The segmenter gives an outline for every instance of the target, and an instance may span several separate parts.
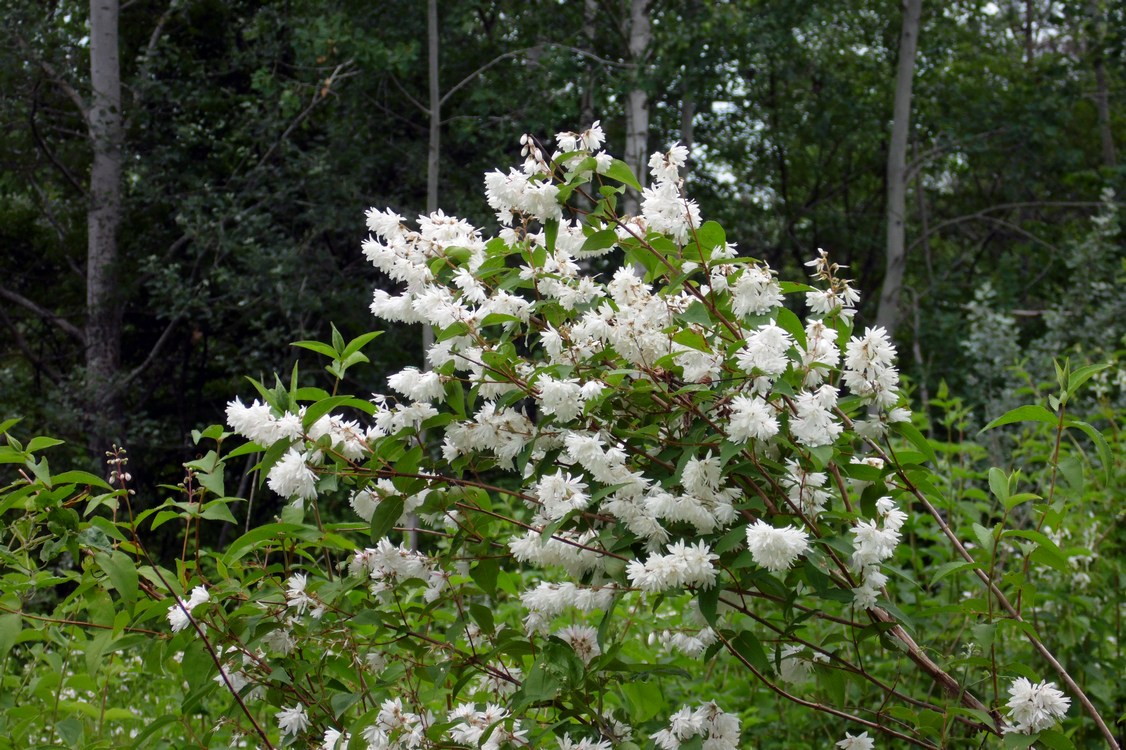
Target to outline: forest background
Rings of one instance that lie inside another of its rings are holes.
[[[362,395],[383,391],[389,374],[423,362],[419,327],[392,327],[364,349],[373,367],[339,367],[331,385],[291,343],[332,340],[336,351],[373,328],[371,289],[395,290],[358,252],[367,207],[387,207],[409,217],[441,209],[488,228],[495,223],[480,191],[484,172],[516,161],[523,133],[550,147],[555,133],[601,122],[608,144],[643,182],[649,154],[678,142],[690,148],[683,189],[746,255],[766,261],[785,279],[800,279],[823,247],[862,293],[856,328],[881,324],[893,335],[917,433],[901,430],[936,470],[946,518],[996,559],[1007,535],[1033,542],[1021,552],[1054,570],[1040,589],[1052,641],[1115,728],[1097,727],[1109,746],[1122,737],[1121,626],[1122,466],[1118,427],[1126,398],[1126,255],[1119,231],[1126,4],[1120,0],[1006,0],[1002,2],[591,0],[548,2],[109,0],[0,0],[0,325],[0,415],[8,442],[0,457],[23,473],[0,493],[2,512],[37,515],[35,543],[4,545],[5,563],[0,653],[29,654],[19,688],[58,708],[63,682],[48,687],[51,635],[66,632],[105,696],[110,685],[96,648],[61,614],[78,594],[44,595],[30,550],[52,564],[68,544],[82,559],[83,592],[116,590],[123,615],[136,605],[137,575],[117,566],[123,543],[141,569],[137,527],[102,550],[87,533],[109,504],[55,478],[34,454],[50,448],[52,466],[84,468],[117,482],[116,496],[128,500],[123,463],[103,463],[113,445],[129,448],[129,486],[141,515],[158,513],[145,543],[149,571],[177,558],[183,595],[205,549],[229,550],[240,528],[295,518],[293,506],[254,486],[255,451],[243,450],[224,463],[205,449],[233,396],[253,393],[247,375],[269,385],[302,355],[306,381]],[[992,597],[986,618],[972,600],[952,604],[944,657],[975,644],[992,652],[992,711],[897,714],[924,743],[960,723],[999,734],[1000,675],[1020,674],[1028,652],[1011,650],[999,671]],[[956,596],[974,563],[915,555],[915,527],[905,569],[942,596]],[[103,715],[45,723],[70,747],[103,733]],[[756,743],[793,744],[754,729],[750,719],[806,736],[762,701],[742,710]],[[223,508],[203,526],[182,467],[186,461]],[[1049,729],[1040,742],[1085,746],[1097,733],[1072,713],[1064,734]],[[28,737],[44,712],[10,699],[0,707]],[[213,689],[212,655],[189,659],[183,673]],[[284,742],[291,717],[275,684],[268,698]],[[139,622],[162,619],[174,585],[165,588]],[[57,526],[72,504],[90,501],[80,526]],[[368,517],[373,542],[401,519]],[[608,279],[622,259],[598,258],[588,269]],[[474,571],[473,584],[492,601],[498,584]],[[1097,449],[1062,435],[1080,423]],[[352,519],[342,504],[325,504],[327,520]],[[1003,579],[1023,596],[1035,590],[1019,575]],[[164,651],[148,668],[177,673]],[[637,213],[637,194],[623,194],[624,213]],[[1034,516],[1012,509],[1043,496]],[[782,674],[783,638],[777,638],[774,666]],[[266,560],[275,540],[255,541]],[[578,703],[598,681],[573,689]],[[193,518],[195,568],[188,555]],[[181,512],[186,526],[164,522]]]
[[[24,416],[26,428],[67,438],[76,454],[101,452],[114,440],[133,449],[140,482],[151,484],[194,455],[190,431],[215,421],[244,378],[288,370],[295,340],[326,338],[331,320],[348,336],[372,327],[367,301],[377,278],[358,253],[363,208],[386,205],[407,216],[438,208],[487,224],[490,211],[478,195],[483,172],[509,160],[522,132],[542,138],[601,119],[612,147],[634,163],[678,140],[693,152],[686,189],[747,253],[791,275],[822,246],[849,269],[864,294],[861,320],[889,325],[903,353],[902,364],[924,406],[943,381],[969,401],[979,425],[1004,410],[1023,381],[1005,369],[1022,361],[1035,373],[1049,374],[1051,354],[1079,348],[1085,361],[1107,360],[1122,346],[1121,243],[1112,227],[1123,177],[1115,146],[1122,139],[1126,4],[1103,0],[933,3],[920,13],[903,146],[904,272],[892,285],[893,302],[878,310],[888,265],[889,174],[903,9],[895,2],[860,0],[841,2],[442,2],[433,34],[422,2],[131,0],[120,8],[120,189],[116,235],[108,243],[89,240],[99,189],[91,177],[100,138],[92,117],[89,9],[85,3],[5,0],[0,78],[0,209],[3,411]],[[376,374],[420,362],[419,334],[403,329],[381,338]]]

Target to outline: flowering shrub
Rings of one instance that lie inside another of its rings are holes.
[[[1038,530],[984,526],[987,556],[965,544],[925,463],[937,459],[933,447],[912,424],[886,331],[853,325],[858,293],[825,251],[809,261],[810,282],[781,281],[767,265],[742,255],[682,190],[683,147],[654,155],[640,216],[618,215],[617,198],[636,181],[624,163],[604,153],[598,125],[583,133],[561,133],[554,153],[525,136],[522,168],[487,175],[487,198],[502,228],[495,237],[440,211],[411,225],[391,211],[370,210],[364,255],[402,289],[375,292],[370,309],[383,321],[433,326],[426,371],[410,367],[388,378],[391,394],[360,398],[335,392],[346,371],[367,361],[362,349],[376,336],[297,344],[331,359],[332,392],[292,380],[228,405],[228,427],[249,441],[230,450],[232,434],[214,426],[197,436],[218,446],[190,465],[183,498],[134,513],[120,453],[112,486],[81,472],[52,477],[38,445],[10,442],[5,459],[28,467],[0,508],[24,508],[27,531],[12,557],[30,570],[30,551],[52,565],[66,551],[83,569],[21,576],[0,629],[0,654],[20,640],[23,664],[51,663],[50,628],[104,628],[85,658],[147,645],[151,672],[172,677],[181,720],[206,744],[340,748],[739,748],[747,745],[767,693],[827,717],[816,731],[839,748],[872,748],[881,740],[930,749],[1016,731],[1022,741],[1069,742],[1056,727],[1069,705],[1054,686],[1032,683],[1023,662],[996,659],[954,672],[923,635],[945,644],[943,616],[921,591],[943,594],[945,586],[902,565],[903,556],[943,559],[942,575],[976,576],[983,585],[991,637],[1024,637],[1104,730],[1095,708],[1021,611],[1022,582],[1001,577],[995,551],[1013,535],[1051,552],[1057,546]],[[221,550],[188,549],[202,520],[235,523],[224,481],[227,460],[257,453],[259,478],[288,503],[275,521],[247,531]],[[141,535],[175,519],[184,522],[184,550],[173,571],[149,557]],[[39,589],[76,581],[94,598],[68,593],[38,629],[24,630],[23,613]],[[621,250],[626,263],[606,279],[583,271],[592,256]],[[1005,725],[995,682],[1017,674]],[[161,725],[135,728],[135,747],[158,739]],[[74,601],[88,602],[82,620],[68,616]],[[706,673],[710,688],[683,678]]]

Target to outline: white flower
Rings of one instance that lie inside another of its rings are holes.
[[[307,583],[307,575],[300,573],[296,573],[289,578],[287,582],[287,590],[285,594],[288,607],[296,609],[299,614],[303,614],[306,608],[311,605],[316,606],[316,601],[306,594],[305,590]]]
[[[732,310],[739,317],[750,315],[764,315],[781,305],[783,300],[782,290],[769,266],[765,262],[762,266],[756,265],[749,266],[744,270],[732,289]]]
[[[842,750],[871,750],[875,747],[873,738],[869,738],[866,731],[858,735],[854,736],[846,732],[845,739],[836,743],[836,746]]]
[[[168,610],[167,616],[173,633],[179,632],[187,627],[191,621],[189,615],[196,607],[209,601],[211,597],[204,586],[196,586],[193,590],[188,601],[184,602],[178,599]]]
[[[288,734],[296,735],[308,728],[310,722],[306,713],[304,705],[299,702],[292,708],[284,708],[275,715],[278,720],[278,725],[283,735]]]
[[[785,330],[773,323],[767,323],[746,336],[745,347],[737,356],[737,362],[748,373],[756,371],[769,376],[776,376],[782,374],[789,364],[788,351],[794,344],[792,337]]]
[[[301,453],[292,448],[271,469],[268,476],[268,483],[271,489],[284,497],[291,498],[311,499],[316,497],[316,489],[317,475],[307,466],[305,458]]]
[[[772,409],[762,398],[739,395],[732,398],[730,418],[727,430],[728,437],[735,443],[745,443],[750,439],[767,440],[779,432],[779,424]]]
[[[796,441],[811,448],[832,444],[843,430],[843,426],[834,420],[832,410],[837,404],[837,390],[829,384],[824,384],[815,392],[802,391],[794,398],[795,416],[790,422],[790,429]]]
[[[776,573],[786,570],[793,564],[796,559],[808,549],[808,536],[804,530],[791,526],[775,528],[760,519],[746,530],[749,550],[756,564]]]
[[[342,750],[347,747],[351,739],[351,735],[346,733],[343,734],[339,731],[333,728],[329,728],[325,732],[322,743],[319,750]]]
[[[1050,728],[1065,716],[1070,706],[1070,699],[1057,689],[1054,683],[1044,681],[1034,684],[1025,678],[1021,677],[1015,679],[1011,684],[1008,691],[1011,697],[1007,703],[1008,715],[1014,722],[1013,731],[1025,734],[1029,734]]]
[[[573,625],[559,630],[555,635],[572,647],[576,654],[584,664],[589,664],[592,659],[600,655],[601,651],[597,637],[597,630],[590,626]]]

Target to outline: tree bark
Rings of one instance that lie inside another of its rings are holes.
[[[597,0],[584,0],[582,41],[586,52],[591,53],[586,58],[585,66],[586,78],[586,83],[581,96],[580,113],[580,129],[588,129],[596,119],[594,98],[596,85],[595,63],[592,58],[595,50],[595,37],[597,29],[597,23],[598,7]]]
[[[85,334],[87,399],[91,410],[91,445],[99,457],[115,437],[121,423],[117,382],[120,365],[120,351],[123,313],[118,292],[118,231],[121,219],[123,140],[118,22],[119,18],[119,0],[90,0],[91,101],[87,121],[93,154],[87,219],[88,239],[86,271],[87,317]]]
[[[878,308],[877,322],[887,330],[889,335],[894,335],[900,316],[900,300],[906,263],[905,226],[906,210],[906,159],[910,121],[913,73],[917,49],[922,0],[903,0],[903,18],[899,44],[899,52],[894,97],[892,130],[887,160],[887,208],[886,271]]]
[[[427,189],[427,213],[432,213],[438,210],[438,190],[440,173],[441,123],[441,97],[439,75],[439,55],[438,10],[437,0],[428,0],[428,67],[429,89],[429,131]]]
[[[630,0],[629,28],[628,33],[629,63],[633,77],[632,87],[626,94],[626,138],[624,158],[643,188],[646,184],[646,170],[649,127],[649,109],[648,96],[643,79],[646,58],[652,35],[649,13],[649,0]],[[622,210],[625,215],[635,215],[640,213],[640,195],[630,188],[623,197]]]

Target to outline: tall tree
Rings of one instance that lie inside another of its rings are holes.
[[[88,244],[86,264],[86,382],[87,398],[93,410],[91,444],[97,454],[107,449],[119,422],[118,373],[120,363],[122,308],[116,276],[118,269],[118,232],[121,221],[123,143],[118,0],[90,0],[90,63],[91,99],[86,116],[93,157],[90,175],[89,206],[87,218]]]
[[[643,188],[646,184],[649,131],[649,100],[646,69],[652,37],[649,0],[629,0],[629,9],[627,30],[628,46],[628,63],[631,75],[631,85],[626,95],[625,123],[626,135],[624,159],[636,176]],[[639,195],[631,189],[626,194],[623,201],[624,213],[634,215],[639,213]]]
[[[905,243],[907,174],[907,152],[910,123],[912,88],[921,16],[921,0],[902,0],[902,21],[894,96],[892,129],[887,158],[887,198],[886,270],[878,308],[877,322],[893,336],[901,313],[899,309],[907,256]]]

